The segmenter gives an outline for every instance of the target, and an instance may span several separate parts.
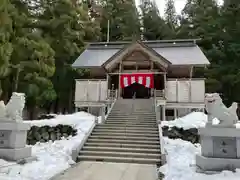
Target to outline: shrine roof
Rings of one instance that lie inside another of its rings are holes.
[[[196,43],[196,40],[193,39],[189,40],[167,40],[145,41],[139,41],[153,50],[158,54],[163,57],[167,60],[173,65],[190,65],[201,66],[210,64],[208,60],[202,51]],[[87,43],[86,49],[83,52],[75,61],[72,66],[77,68],[96,67],[101,67],[105,63],[112,57],[124,48],[131,44],[135,42],[127,41],[120,41],[118,42],[103,42]]]

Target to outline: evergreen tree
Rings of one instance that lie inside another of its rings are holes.
[[[165,22],[160,16],[158,8],[155,2],[156,1],[146,0],[142,0],[140,6],[142,17],[143,35],[146,40],[154,40],[171,39],[169,32],[170,29],[168,27]]]
[[[27,105],[31,110],[31,118],[34,118],[36,108],[41,106],[47,101],[52,101],[55,97],[55,92],[52,84],[49,79],[53,74],[55,70],[54,61],[54,51],[49,45],[42,37],[37,30],[38,29],[33,28],[34,23],[30,9],[31,5],[24,1],[15,0],[11,0],[11,3],[14,8],[14,11],[11,16],[12,22],[13,31],[11,34],[11,39],[13,46],[13,51],[11,55],[11,75],[8,80],[11,84],[11,86],[4,90],[7,92],[10,92],[6,90],[25,92],[27,97]]]
[[[240,70],[239,72],[240,64],[239,60],[240,56],[240,31],[239,33],[240,25],[240,2],[236,0],[229,0],[227,1],[225,0],[222,9],[222,16],[221,20],[222,28],[222,33],[221,35],[222,39],[221,44],[221,48],[225,55],[221,62],[218,63],[220,67],[219,68],[219,74],[221,74],[221,78],[220,79],[222,83],[224,88],[222,90],[225,99],[230,102],[235,101],[240,101],[239,93],[240,89]]]
[[[57,94],[57,98],[54,106],[56,112],[71,112],[73,108],[72,106],[73,100],[73,92],[75,83],[75,79],[82,75],[81,71],[73,69],[72,64],[76,59],[78,57],[84,46],[84,41],[98,40],[99,34],[99,30],[98,26],[95,22],[88,14],[88,9],[86,5],[78,2],[79,1],[74,2],[70,0],[40,0],[41,7],[44,11],[37,18],[38,20],[36,24],[42,35],[45,40],[50,44],[51,48],[55,51],[55,57],[54,55],[56,71],[52,79],[53,84]]]
[[[2,92],[2,84],[3,80],[9,72],[9,68],[11,55],[13,50],[12,45],[12,44],[10,41],[10,37],[12,30],[12,21],[10,15],[13,8],[9,1],[7,0],[2,0],[2,2],[0,4],[0,96]]]
[[[165,20],[167,24],[173,32],[175,32],[178,25],[177,22],[178,24],[177,20],[177,16],[175,7],[174,0],[167,0],[165,12]]]
[[[107,39],[108,27],[108,20],[110,25],[109,27],[110,33],[109,39],[110,41],[125,40],[130,40],[139,38],[140,24],[138,18],[138,14],[134,0],[101,0],[102,9],[101,18],[101,25],[102,41],[106,41]]]
[[[220,41],[222,32],[221,23],[220,17],[221,17],[220,13],[220,9],[217,4],[215,0],[188,0],[186,5],[183,10],[180,22],[180,27],[177,33],[177,38],[201,38],[199,44],[211,63],[211,66],[204,70],[202,69],[196,73],[199,75],[204,73],[209,78],[206,80],[207,88],[207,92],[212,92],[221,91],[221,85],[219,77],[219,73],[217,73],[218,69],[218,65],[224,55],[222,51]]]

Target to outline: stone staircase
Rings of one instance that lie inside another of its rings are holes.
[[[118,162],[129,163],[152,164],[160,164],[160,146],[158,128],[154,109],[153,100],[149,99],[120,99],[116,101],[116,102],[105,123],[96,125],[96,126],[84,146],[80,152],[78,159],[81,161],[97,161]]]

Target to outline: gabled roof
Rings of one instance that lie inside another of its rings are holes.
[[[141,41],[141,43],[145,44],[147,48],[152,48],[152,50],[168,61],[173,65],[190,65],[201,66],[210,64],[208,60],[196,43],[196,40],[163,40],[161,41]],[[125,48],[134,42],[122,41],[124,42],[111,42],[107,43],[105,42],[89,43],[85,50],[83,52],[77,59],[72,66],[78,68],[96,67],[100,67],[104,65],[109,59],[124,48]]]

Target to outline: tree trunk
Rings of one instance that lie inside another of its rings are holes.
[[[73,101],[73,91],[71,87],[69,94],[68,105],[68,113],[72,113],[73,111],[72,103]]]
[[[17,67],[16,72],[15,80],[13,88],[13,92],[17,92],[19,80],[20,68],[18,68]]]
[[[38,116],[38,110],[36,106],[34,105],[30,108],[29,115],[29,119],[32,120],[36,120]]]

